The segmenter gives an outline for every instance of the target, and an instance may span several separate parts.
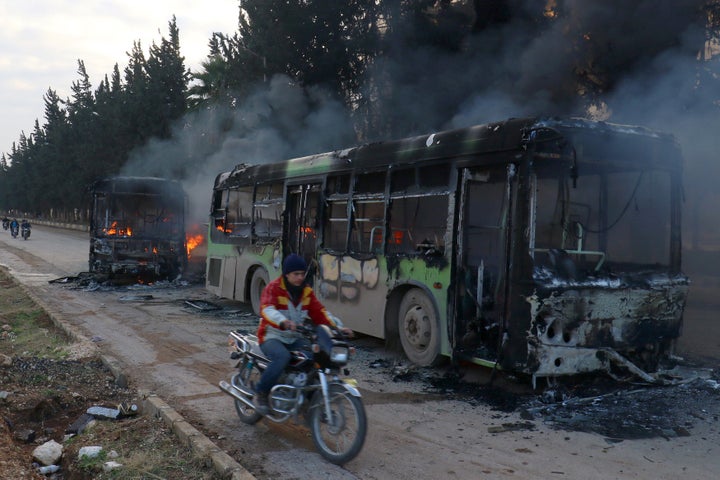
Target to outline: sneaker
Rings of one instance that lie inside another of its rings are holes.
[[[256,412],[264,416],[268,414],[269,410],[268,393],[266,392],[256,392],[253,401],[253,406]]]

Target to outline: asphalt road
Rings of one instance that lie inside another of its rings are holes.
[[[28,241],[10,238],[9,232],[0,230],[0,264],[41,298],[54,314],[80,331],[123,366],[134,386],[157,394],[259,479],[375,479],[416,480],[444,478],[461,479],[534,479],[557,478],[589,479],[634,478],[640,479],[713,478],[720,476],[719,434],[711,423],[701,432],[671,442],[664,438],[610,444],[596,434],[555,430],[541,421],[527,421],[515,413],[502,413],[482,404],[449,400],[423,390],[423,381],[394,382],[390,371],[368,367],[378,359],[396,362],[397,358],[372,339],[359,339],[360,357],[352,373],[359,379],[369,419],[369,429],[365,447],[358,457],[343,468],[326,463],[313,449],[308,431],[302,426],[261,423],[252,427],[242,424],[235,415],[232,399],[217,389],[218,382],[229,377],[233,364],[226,351],[227,331],[239,327],[254,328],[257,320],[244,305],[224,303],[206,293],[201,286],[136,286],[122,289],[78,288],[71,283],[47,283],[54,279],[74,275],[87,269],[88,233],[37,226]],[[224,307],[221,314],[202,312],[185,304],[192,298],[216,302]]]

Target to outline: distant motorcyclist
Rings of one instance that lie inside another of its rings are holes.
[[[7,230],[9,227],[10,220],[9,219],[7,216],[4,216],[2,220],[2,223],[3,229]]]
[[[22,221],[21,226],[22,237],[26,240],[30,237],[31,226],[28,220],[24,218]]]
[[[11,233],[13,237],[17,237],[19,228],[19,224],[16,218],[13,218],[10,223],[10,227]]]

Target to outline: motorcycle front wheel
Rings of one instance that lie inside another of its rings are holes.
[[[331,463],[342,465],[353,459],[359,453],[363,446],[367,430],[367,420],[365,410],[361,399],[353,395],[341,385],[331,383],[329,390],[331,418],[328,418],[323,400],[322,395],[316,395],[310,412],[309,422],[313,441],[320,454]]]
[[[247,358],[242,364],[238,373],[233,377],[232,381],[233,385],[242,386],[249,390],[254,390],[254,386],[260,381],[261,372],[256,368],[247,366]],[[263,417],[242,401],[235,399],[234,401],[236,412],[242,422],[251,425],[256,423]]]

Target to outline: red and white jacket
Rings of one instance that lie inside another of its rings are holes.
[[[314,325],[326,325],[337,328],[341,327],[338,320],[328,312],[317,298],[309,285],[304,286],[297,305],[293,304],[286,286],[284,277],[280,276],[268,284],[262,292],[260,302],[261,319],[257,334],[258,339],[260,344],[271,338],[275,338],[285,343],[289,344],[300,338],[300,334],[291,330],[280,330],[280,324],[287,319],[297,324],[301,324],[306,318],[310,319]]]

